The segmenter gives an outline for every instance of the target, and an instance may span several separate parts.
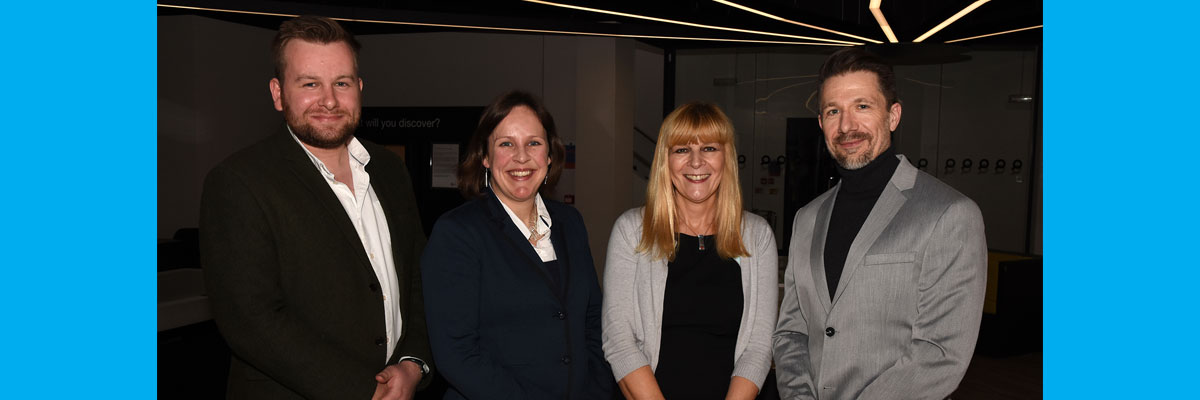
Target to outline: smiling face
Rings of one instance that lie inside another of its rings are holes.
[[[710,205],[714,205],[716,198],[715,194],[722,180],[725,159],[724,148],[720,143],[715,142],[703,143],[694,142],[686,144],[671,146],[669,150],[668,163],[670,171],[670,178],[675,190],[675,203],[687,202]]]
[[[546,133],[536,113],[527,106],[517,106],[497,125],[488,139],[487,154],[483,161],[483,166],[490,169],[490,182],[494,192],[500,200],[513,209],[527,207],[533,200],[548,172],[549,159],[549,147]]]
[[[865,166],[890,147],[890,137],[900,121],[901,107],[899,103],[887,104],[885,97],[879,87],[878,78],[874,72],[864,71],[854,71],[835,76],[826,80],[821,91],[819,124],[823,131],[828,149],[839,165],[848,170],[855,170]]]
[[[343,146],[348,143],[356,129],[360,118],[362,80],[357,76],[353,51],[344,41],[322,44],[300,40],[290,40],[282,51],[286,66],[281,79],[271,79],[270,86],[275,108],[284,112],[288,125],[302,142],[313,147],[329,149]]]

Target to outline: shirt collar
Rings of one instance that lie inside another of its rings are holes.
[[[546,206],[539,192],[535,197],[535,204],[538,220],[536,227],[538,232],[545,232],[549,230],[552,225],[552,220],[549,215]],[[521,232],[523,236],[528,237],[531,233],[525,223],[524,219],[518,216],[502,201],[500,201],[503,208]]]
[[[352,137],[347,146],[348,152],[352,160],[356,162],[352,167],[364,168],[369,162],[371,157],[369,153],[356,137]],[[334,175],[327,167],[324,162],[315,156],[298,138],[292,130],[290,126],[287,126],[288,132],[322,174],[324,176],[329,179],[333,179]]]

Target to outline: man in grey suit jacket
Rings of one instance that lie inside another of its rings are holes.
[[[837,186],[813,200],[796,213],[785,278],[785,290],[773,343],[778,386],[782,399],[946,399],[961,380],[972,356],[980,325],[986,274],[986,246],[982,217],[975,203],[954,189],[916,168],[891,148],[890,137],[900,122],[901,106],[896,96],[893,68],[856,47],[835,52],[822,67],[818,78],[819,120],[829,151],[838,163],[842,178]]]

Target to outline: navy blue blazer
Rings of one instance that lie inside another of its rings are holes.
[[[615,384],[601,348],[601,294],[584,224],[577,209],[554,201],[544,200],[552,221],[551,236],[566,287],[558,291],[535,251],[512,221],[495,195],[490,192],[440,216],[436,223],[421,260],[427,323],[435,362],[450,385],[444,399],[609,399]]]

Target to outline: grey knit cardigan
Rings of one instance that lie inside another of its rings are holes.
[[[657,366],[660,347],[662,312],[667,276],[667,263],[665,259],[654,260],[647,254],[634,251],[641,237],[643,211],[641,207],[627,210],[615,222],[608,245],[603,288],[603,325],[602,330],[603,350],[617,381],[642,366],[649,365],[653,371]],[[778,258],[774,236],[766,220],[747,211],[743,214],[742,241],[752,256],[736,258],[741,268],[743,311],[735,348],[733,376],[741,376],[761,388],[771,364],[772,338],[778,310]]]

